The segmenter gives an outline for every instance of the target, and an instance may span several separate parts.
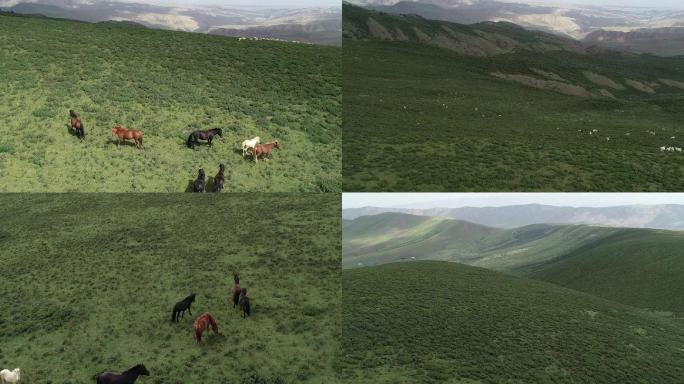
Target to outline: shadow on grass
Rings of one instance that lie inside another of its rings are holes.
[[[215,186],[215,181],[213,176],[209,176],[206,181],[205,184],[205,192],[214,192]],[[186,193],[193,193],[194,191],[194,185],[195,179],[191,179],[190,181],[189,179],[187,186],[185,190]]]

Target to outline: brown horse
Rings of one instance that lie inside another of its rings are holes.
[[[120,146],[121,142],[125,142],[125,140],[130,139],[134,140],[136,147],[140,149],[144,149],[143,142],[143,134],[140,130],[128,129],[124,128],[119,125],[114,125],[112,128],[112,132],[117,138],[117,146]]]
[[[259,156],[263,155],[267,160],[271,152],[275,149],[280,149],[281,147],[279,141],[275,140],[265,144],[258,144],[254,147],[253,154],[255,162],[259,162],[258,161]]]
[[[233,272],[233,282],[231,288],[231,293],[233,300],[233,308],[235,308],[238,304],[239,298],[241,291],[241,289],[239,283],[239,277],[237,273]]]
[[[214,333],[218,335],[218,326],[216,322],[210,314],[206,313],[198,317],[194,323],[195,334],[197,343],[200,343],[202,339],[202,333],[207,330],[211,327]]]
[[[84,130],[84,126],[80,119],[78,117],[74,110],[69,110],[69,112],[71,120],[70,122],[71,128],[75,133],[79,139],[83,140],[85,136]]]

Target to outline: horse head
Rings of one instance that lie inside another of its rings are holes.
[[[198,175],[198,179],[200,179],[204,180],[205,178],[205,172],[202,168],[200,169],[199,170]]]
[[[220,164],[219,167],[221,172],[225,171],[225,166],[224,164]]]
[[[233,279],[235,284],[239,284],[239,278],[238,273],[234,272],[231,274],[233,275]]]
[[[134,368],[136,372],[140,375],[150,375],[150,373],[147,369],[143,364],[139,364],[134,367]]]
[[[222,129],[218,128],[215,128],[216,133],[219,137],[223,138],[223,136]]]
[[[194,302],[195,300],[196,294],[195,293],[191,294],[187,299],[191,302]]]
[[[273,141],[273,144],[275,148],[279,149],[281,148],[280,143],[278,140],[274,140],[276,141]]]

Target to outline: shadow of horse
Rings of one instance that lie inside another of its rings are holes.
[[[208,176],[205,183],[205,192],[208,193],[214,192],[215,185],[215,181],[213,176]],[[189,179],[187,186],[185,190],[186,193],[193,193],[194,191],[194,185],[195,179],[191,179],[190,181]]]
[[[78,137],[78,134],[76,130],[72,128],[70,123],[67,123],[66,126],[68,134],[72,135],[70,136]]]
[[[125,140],[121,142],[121,146],[132,146],[138,148],[135,146],[135,142],[131,140]],[[112,139],[107,140],[107,143],[112,144],[115,146],[117,146],[118,141],[116,138],[112,138]]]

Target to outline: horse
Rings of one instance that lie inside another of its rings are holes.
[[[69,110],[69,112],[71,120],[70,122],[71,128],[76,134],[79,139],[83,140],[85,136],[84,130],[84,126],[82,122],[78,117],[74,110]]]
[[[219,168],[220,168],[214,179],[214,192],[220,192],[223,188],[225,180],[224,172],[225,170],[225,165],[220,163]]]
[[[0,373],[0,383],[7,384],[15,384],[19,382],[20,378],[20,370],[19,368],[15,368],[12,372],[7,369],[3,369]]]
[[[192,316],[191,309],[191,305],[195,300],[196,294],[193,293],[181,301],[176,303],[173,309],[172,316],[172,322],[178,322],[187,309]]]
[[[239,277],[237,273],[233,272],[233,282],[231,288],[231,293],[233,300],[233,308],[235,308],[238,304],[239,299],[241,291],[241,289],[239,283]]]
[[[213,137],[217,135],[222,138],[223,136],[222,130],[219,128],[215,128],[208,130],[201,130],[193,131],[189,136],[186,142],[188,148],[194,149],[195,144],[197,144],[199,139],[208,141],[209,146],[212,146],[212,141]]]
[[[247,296],[247,289],[242,287],[238,303],[240,311],[244,312],[243,313],[243,318],[244,318],[251,315],[251,310],[250,301],[248,297]]]
[[[257,136],[250,140],[246,140],[242,142],[243,158],[248,153],[249,149],[255,150],[254,149],[255,146],[260,143],[260,137]]]
[[[130,139],[134,140],[136,147],[140,149],[144,149],[143,142],[143,134],[140,130],[128,129],[124,128],[119,125],[114,125],[112,128],[112,132],[117,138],[117,148],[123,141],[125,144],[125,140]]]
[[[267,160],[270,153],[275,149],[280,149],[281,147],[279,142],[280,141],[276,140],[265,144],[258,144],[254,147],[253,154],[255,162],[258,162],[258,156],[263,155]]]
[[[101,373],[96,376],[96,384],[133,384],[137,380],[138,376],[143,375],[149,375],[150,373],[143,364],[139,364],[120,374],[105,372]]]
[[[205,171],[201,168],[198,173],[198,176],[193,185],[193,191],[196,192],[205,192]]]
[[[216,322],[210,314],[206,313],[198,317],[194,323],[195,334],[197,343],[200,343],[202,339],[202,333],[211,327],[214,333],[214,334],[218,335],[218,326]]]

